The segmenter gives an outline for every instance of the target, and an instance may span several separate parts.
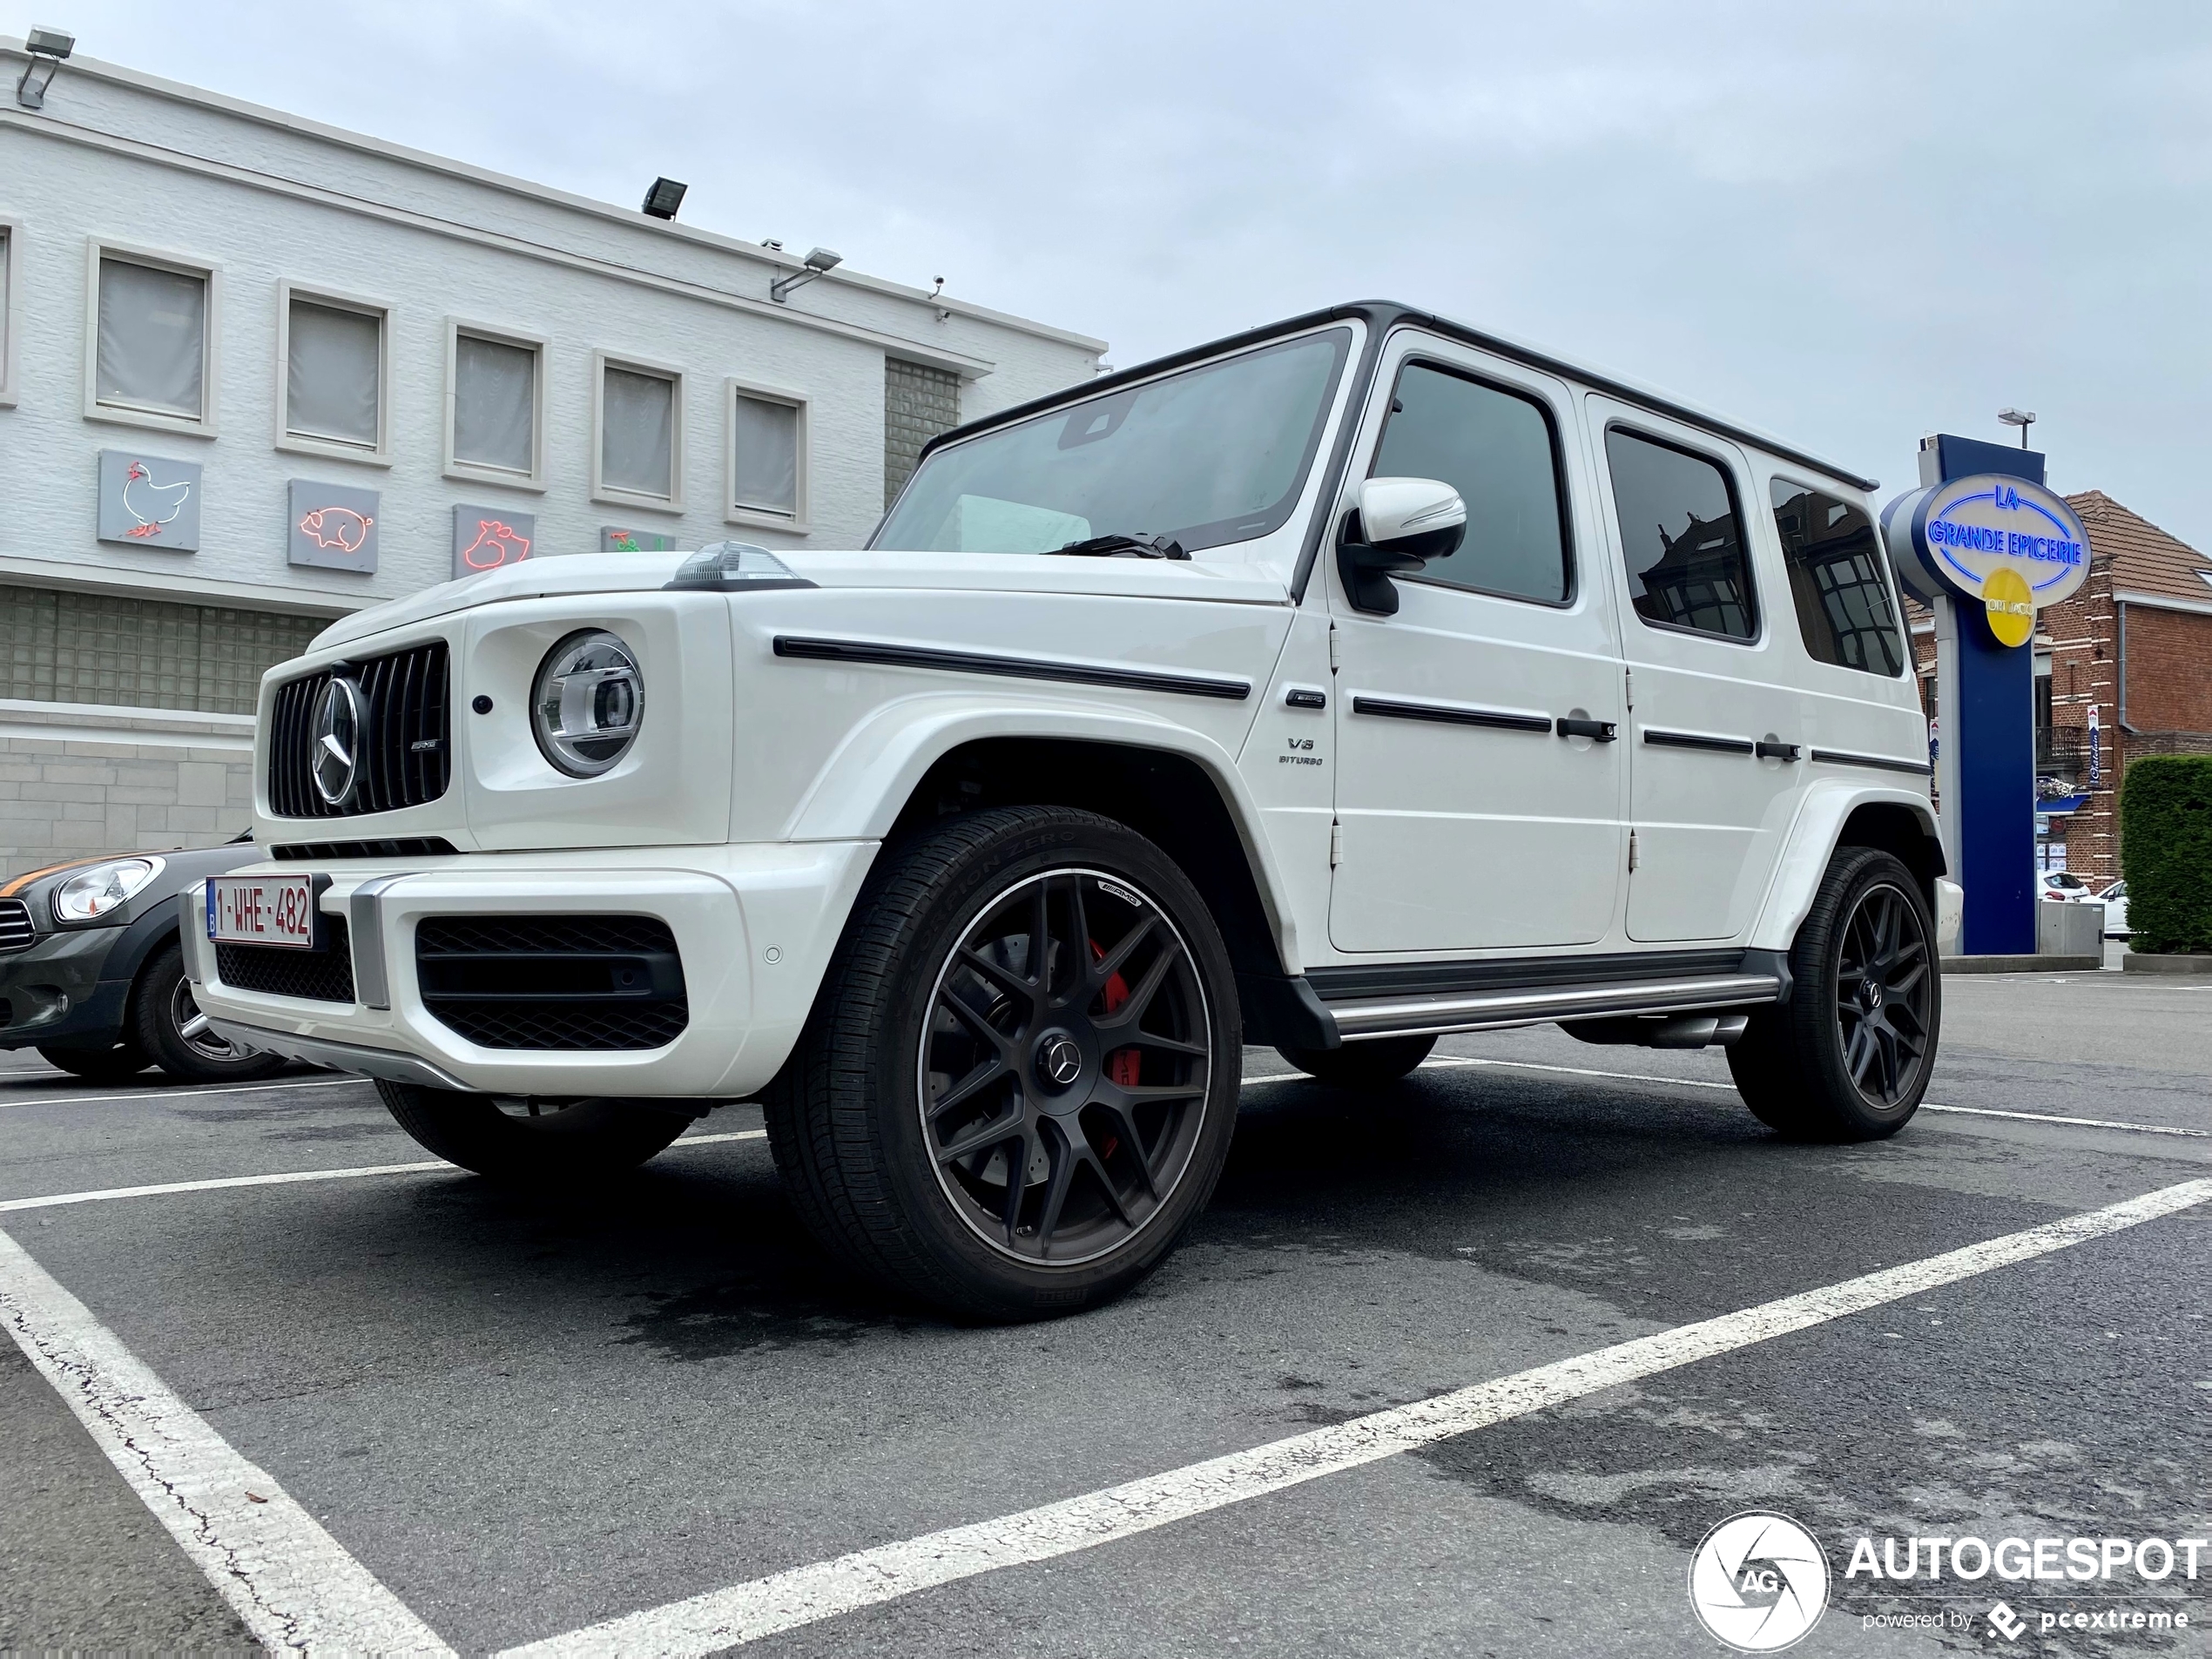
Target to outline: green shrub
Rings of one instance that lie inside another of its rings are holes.
[[[2212,756],[2147,756],[2128,765],[2121,792],[2122,872],[2128,887],[2128,915],[2133,950],[2158,953],[2212,953]]]

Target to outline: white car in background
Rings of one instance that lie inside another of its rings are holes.
[[[2104,933],[2107,938],[2125,938],[2132,932],[2128,924],[2128,889],[2126,881],[2122,880],[2112,883],[2091,898],[2084,897],[2083,902],[2101,902],[2105,907]]]
[[[2041,898],[2046,900],[2061,902],[2087,901],[2093,896],[2088,884],[2079,876],[2065,871],[2047,871],[2039,875],[2039,888]]]

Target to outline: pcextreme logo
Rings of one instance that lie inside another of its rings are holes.
[[[1801,1641],[1818,1622],[1829,1602],[1830,1568],[1823,1548],[1807,1530],[1784,1515],[1753,1510],[1727,1519],[1708,1532],[1693,1555],[1689,1579],[1689,1600],[1698,1620],[1712,1636],[1728,1647],[1746,1653],[1776,1653]]]

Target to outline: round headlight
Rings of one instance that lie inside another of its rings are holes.
[[[641,728],[644,702],[643,676],[635,656],[618,637],[602,629],[575,632],[556,644],[539,667],[533,690],[531,709],[534,735],[546,759],[563,772],[580,777],[597,776],[612,768],[630,749]]]
[[[95,920],[118,909],[155,880],[164,866],[158,858],[130,858],[110,860],[91,866],[69,877],[53,892],[53,908],[57,921],[71,922]]]

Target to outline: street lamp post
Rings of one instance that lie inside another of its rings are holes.
[[[2036,413],[2009,407],[1998,411],[1998,418],[2004,424],[2019,427],[2020,432],[2020,447],[2025,450],[2028,446],[2028,429],[2037,419]]]

